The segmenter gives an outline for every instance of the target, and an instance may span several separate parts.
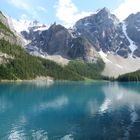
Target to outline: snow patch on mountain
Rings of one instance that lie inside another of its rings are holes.
[[[130,44],[129,47],[132,53],[131,54],[132,57],[134,52],[137,48],[137,47],[134,42],[130,39],[127,33],[127,28],[125,23],[123,21],[122,26],[122,28],[124,33]]]
[[[107,58],[107,54],[106,54],[101,50],[98,52],[100,56],[103,60],[105,63],[113,63]]]
[[[38,31],[39,30],[40,31],[47,30],[49,26],[45,24],[42,24],[35,20],[36,21],[24,20],[18,20],[12,19],[14,29],[19,33],[23,31],[29,32],[30,28],[35,28],[34,31]]]
[[[13,19],[12,18],[13,24],[13,26],[15,30],[19,33],[22,31],[26,31],[29,32],[28,28],[31,22],[27,20],[18,20],[20,21]]]
[[[43,31],[48,30],[48,26],[43,26],[41,27],[40,27],[34,30],[35,31]]]

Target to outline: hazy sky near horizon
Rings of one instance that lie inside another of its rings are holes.
[[[39,20],[39,21],[43,23],[50,24],[56,21],[56,22],[67,26],[71,26],[79,19],[89,15],[104,7],[106,7],[110,9],[110,11],[117,15],[117,17],[121,20],[125,19],[129,14],[134,13],[140,11],[140,0],[0,0],[0,9],[1,11],[15,19]]]

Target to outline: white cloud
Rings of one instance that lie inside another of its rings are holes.
[[[42,7],[43,6],[39,6],[38,5],[37,10],[41,12],[45,12],[46,13],[47,12],[46,8]]]
[[[64,106],[68,104],[68,102],[69,102],[67,97],[63,96],[62,96],[58,98],[57,98],[52,101],[46,103],[42,103],[40,104],[40,108],[43,110],[50,108],[55,109],[60,109]]]
[[[26,14],[25,16],[25,14],[21,15],[22,20],[23,19],[26,19],[31,16],[31,17],[35,19],[39,19],[39,17],[40,17],[38,13],[41,12],[45,12],[46,14],[47,11],[44,7],[36,5],[37,4],[33,4],[34,1],[32,0],[29,1],[25,0],[7,0],[8,2],[19,9],[23,10]]]
[[[21,17],[21,19],[28,19],[28,16],[26,14],[22,14]]]
[[[24,1],[26,0],[8,0],[8,2],[12,4],[18,8],[20,9],[24,9],[25,11],[29,12],[31,7],[30,6],[27,2]]]
[[[56,15],[59,20],[63,22],[63,24],[67,26],[67,27],[72,26],[78,19],[79,21],[79,19],[91,14],[91,12],[89,12],[81,11],[83,12],[79,11],[79,10],[76,6],[72,1],[73,0],[58,0],[58,2],[56,6]]]
[[[140,0],[123,0],[123,1],[120,5],[114,12],[120,20],[124,20],[126,18],[131,14],[133,13],[140,12]]]

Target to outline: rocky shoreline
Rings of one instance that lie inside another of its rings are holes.
[[[0,83],[5,83],[18,82],[32,82],[43,81],[52,82],[55,80],[53,78],[48,76],[47,77],[41,76],[36,77],[35,79],[27,80],[23,80],[19,79],[15,80],[11,80],[3,79],[5,80],[0,80]]]

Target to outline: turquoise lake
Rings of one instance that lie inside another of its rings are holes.
[[[73,82],[56,82],[52,83],[38,82],[32,83],[13,83],[5,84],[7,83],[0,84],[0,140],[140,140],[140,83],[95,83]]]

